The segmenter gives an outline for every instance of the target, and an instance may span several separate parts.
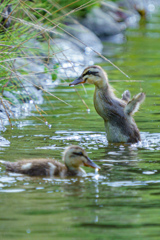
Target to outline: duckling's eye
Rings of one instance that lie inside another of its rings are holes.
[[[93,73],[89,70],[87,73],[89,75]]]
[[[74,154],[79,156],[83,156],[83,153],[81,152],[74,152]]]
[[[99,73],[95,71],[88,70],[86,74],[84,75],[90,75],[99,76]]]

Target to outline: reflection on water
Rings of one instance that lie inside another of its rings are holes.
[[[81,86],[76,87],[91,111],[87,113],[85,107],[72,88],[59,86],[54,90],[54,94],[72,105],[73,107],[68,106],[48,96],[45,103],[41,106],[47,114],[46,119],[51,128],[31,117],[22,120],[18,127],[1,133],[0,142],[0,159],[14,161],[25,158],[55,158],[61,161],[61,154],[67,145],[76,144],[84,147],[88,153],[89,157],[95,161],[101,168],[99,172],[95,172],[93,168],[85,168],[87,175],[82,178],[69,178],[65,179],[51,178],[30,177],[19,174],[6,173],[4,167],[0,165],[0,192],[1,196],[0,221],[0,238],[4,240],[17,239],[63,239],[67,240],[76,239],[90,239],[94,240],[101,239],[143,239],[159,239],[160,231],[159,217],[160,207],[160,157],[159,92],[159,31],[157,27],[159,23],[159,15],[152,19],[152,30],[151,24],[147,24],[145,29],[134,29],[127,32],[127,43],[118,45],[111,43],[106,44],[110,51],[111,60],[136,81],[124,81],[122,74],[106,63],[101,64],[107,71],[111,80],[117,80],[112,82],[113,87],[117,90],[116,94],[119,98],[124,90],[129,89],[133,95],[137,93],[142,89],[147,95],[145,102],[135,117],[137,123],[141,131],[142,142],[134,144],[109,144],[106,139],[104,129],[103,122],[96,113],[93,106],[93,86],[86,86],[86,93]],[[52,107],[47,104],[49,99],[52,103]]]

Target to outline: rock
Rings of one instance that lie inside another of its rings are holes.
[[[55,62],[59,63],[61,67],[59,69],[59,77],[66,78],[77,77],[77,75],[81,73],[83,71],[84,67],[86,64],[86,60],[85,56],[80,48],[70,41],[65,39],[57,38],[55,39],[54,40],[54,49],[56,53],[55,58],[53,61],[52,65],[56,63]]]
[[[110,2],[106,1],[108,2],[103,2],[101,3],[101,7],[105,13],[109,15],[117,22],[124,22],[128,28],[129,27],[137,26],[138,22],[139,22],[140,18],[139,14],[137,13],[133,7],[130,9],[125,10],[122,8],[120,8],[120,2],[117,3],[117,4],[113,2]]]
[[[33,103],[33,101],[37,104],[41,104],[43,103],[42,90],[39,90],[32,86],[26,86],[22,88],[21,91],[14,91],[14,94],[21,104],[22,103]]]
[[[52,85],[52,79],[51,74],[47,73],[45,73],[45,68],[43,62],[39,59],[37,58],[38,63],[32,60],[23,58],[18,58],[14,63],[14,67],[18,75],[18,76],[23,83],[23,86],[33,86],[38,89],[40,88],[47,89],[47,85]],[[18,82],[18,79],[17,80]]]
[[[80,41],[77,40],[71,37],[70,36],[70,41],[74,42],[79,47],[85,52],[87,52],[87,54],[95,55],[95,51],[94,53],[91,49],[89,52],[89,48],[91,48],[100,53],[102,53],[103,46],[101,40],[91,31],[87,28],[81,24],[71,24],[65,27],[65,29],[71,34],[75,37],[79,39]]]
[[[95,7],[89,12],[84,20],[82,20],[82,23],[92,31],[98,36],[101,38],[102,38],[120,33],[126,29],[126,24],[123,22],[116,22],[113,17],[103,11],[102,10],[102,9]]]
[[[9,99],[11,99],[13,104],[15,105],[19,105],[19,101],[18,100],[13,93],[10,92],[5,90],[4,92],[3,90],[3,96]]]
[[[137,16],[139,17],[138,22],[141,19],[147,20],[147,18],[151,16],[149,15],[156,10],[156,6],[159,6],[160,4],[159,0],[127,0],[123,0],[118,2],[119,7],[121,7],[128,11],[132,12],[137,18]],[[133,25],[128,25],[131,26]]]
[[[16,61],[13,62],[15,75],[14,76],[14,83],[17,87],[16,86],[17,90],[13,90],[12,93],[8,91],[3,91],[3,96],[8,98],[13,105],[12,104],[9,108],[12,112],[17,111],[20,104],[21,103],[33,103],[33,101],[37,104],[42,104],[43,100],[42,93],[42,89],[47,90],[55,85],[55,82],[52,81],[52,77],[50,73],[45,73],[45,67],[42,61],[38,58],[34,61],[30,59],[21,58],[17,58]],[[14,109],[14,106],[16,106],[17,110]],[[2,112],[4,112],[5,113],[6,112],[2,110]],[[11,117],[13,116],[8,115]],[[7,102],[4,103],[7,104]],[[37,61],[38,63],[35,62]]]

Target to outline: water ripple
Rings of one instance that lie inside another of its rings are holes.
[[[0,191],[0,192],[11,193],[17,193],[25,191],[25,189],[3,189],[1,190]]]
[[[106,138],[106,136],[105,132],[82,131],[56,131],[54,135],[55,136],[50,137],[51,140],[58,141],[62,141],[67,145],[71,144],[72,141],[76,142],[82,146],[86,148],[91,149],[105,148],[109,144]],[[142,141],[139,142],[134,144],[116,144],[112,143],[109,145],[118,146],[121,151],[124,151],[124,146],[128,146],[132,150],[136,150],[140,148],[144,148],[150,150],[150,151],[155,150],[160,150],[160,133],[141,132],[141,135]],[[42,147],[44,148],[42,149],[47,149],[60,148],[55,145],[51,146]],[[113,151],[108,154],[112,155],[116,155],[115,151]],[[118,152],[117,155],[119,154]]]
[[[100,184],[110,186],[112,187],[116,187],[129,186],[146,185],[151,184],[160,183],[160,180],[151,180],[147,181],[124,181],[108,182],[103,182]]]

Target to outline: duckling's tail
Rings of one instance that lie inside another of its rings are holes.
[[[145,93],[142,92],[134,96],[132,100],[127,104],[124,110],[127,115],[132,115],[136,112],[137,112],[139,108],[141,103],[144,101],[145,97]]]

